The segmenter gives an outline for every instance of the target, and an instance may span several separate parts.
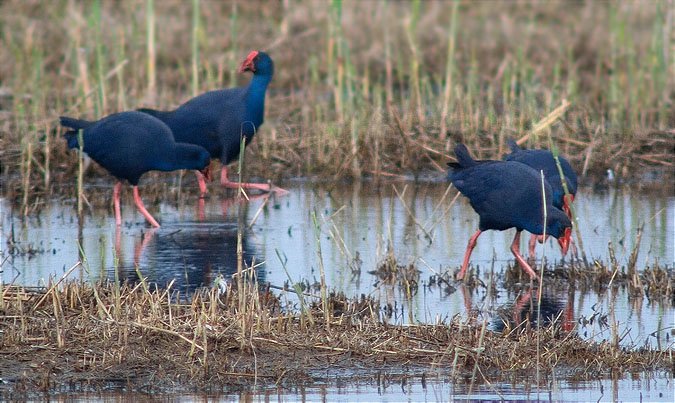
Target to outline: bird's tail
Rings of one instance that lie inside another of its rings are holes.
[[[84,129],[91,125],[94,122],[64,116],[60,116],[60,124],[65,127],[72,129],[68,131],[64,134],[69,148],[79,148],[78,137],[78,133],[80,129]]]
[[[520,151],[521,149],[520,147],[514,139],[509,138],[507,141],[507,143],[510,148],[512,153],[514,153]]]
[[[149,108],[138,108],[140,109],[135,109],[139,112],[141,112],[152,116],[164,122],[165,122],[168,116],[171,112],[172,111],[162,111]]]
[[[457,162],[450,162],[446,164],[453,170],[460,168],[467,168],[475,165],[478,163],[470,155],[466,146],[460,143],[456,145],[454,150],[457,158]]]

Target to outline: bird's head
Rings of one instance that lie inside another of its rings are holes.
[[[210,156],[209,152],[204,149],[199,151],[197,159],[198,163],[197,162],[198,168],[200,172],[204,177],[207,181],[211,181],[212,177],[210,169]]]
[[[274,71],[274,64],[272,60],[269,55],[264,52],[260,51],[251,51],[241,65],[239,71],[242,73],[248,71],[250,71],[258,75],[273,75]]]
[[[194,169],[199,171],[203,174],[205,179],[211,180],[210,167],[210,153],[205,149],[203,147],[191,144],[181,143],[177,143],[176,157],[177,162],[173,169],[179,168],[180,169]]]
[[[561,248],[562,255],[565,256],[569,248],[571,240],[571,234],[572,224],[569,218],[562,210],[552,207],[548,217],[547,233],[556,238]]]

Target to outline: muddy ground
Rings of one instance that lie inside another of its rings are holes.
[[[339,295],[328,295],[325,301],[299,303],[299,309],[284,307],[272,291],[241,283],[201,290],[190,299],[165,290],[156,290],[144,283],[122,286],[109,283],[94,285],[72,282],[39,289],[3,286],[0,310],[0,395],[6,398],[22,398],[61,391],[120,390],[144,392],[229,391],[246,390],[254,387],[301,387],[359,378],[382,381],[382,377],[398,382],[410,378],[446,376],[457,382],[484,383],[515,375],[512,370],[536,383],[535,374],[538,366],[543,384],[554,369],[574,379],[594,379],[652,370],[673,371],[672,350],[627,349],[610,343],[585,341],[555,318],[544,328],[536,329],[526,320],[518,326],[508,326],[500,333],[489,331],[481,321],[455,319],[447,323],[406,325],[390,324],[378,301],[365,298],[349,299]],[[663,284],[651,287],[667,292],[661,298],[672,298],[673,272],[661,272]],[[630,286],[616,275],[618,286]]]

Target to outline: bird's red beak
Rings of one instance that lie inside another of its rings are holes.
[[[248,71],[254,72],[256,71],[255,67],[254,60],[257,56],[259,52],[257,51],[251,51],[246,58],[242,64],[239,70],[240,74],[241,73]]]
[[[571,239],[571,233],[572,229],[570,228],[566,228],[564,234],[558,240],[558,242],[561,248],[562,255],[565,256],[567,253],[570,245]]]
[[[212,180],[212,177],[210,173],[210,164],[209,164],[202,170],[200,172],[208,182]]]

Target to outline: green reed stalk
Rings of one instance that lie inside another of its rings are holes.
[[[406,35],[410,49],[412,54],[410,62],[410,86],[412,87],[416,104],[416,108],[417,118],[420,124],[424,124],[425,116],[422,100],[419,69],[420,51],[416,40],[415,40],[417,25],[420,16],[421,0],[413,0],[411,4],[411,14],[409,22],[406,26]]]
[[[245,166],[245,138],[242,134],[240,141],[240,150],[238,164],[238,187],[237,198],[240,202],[238,205],[237,228],[237,247],[236,251],[237,257],[237,276],[238,304],[241,333],[241,345],[244,346],[246,342],[246,334],[250,326],[247,326],[247,320],[248,315],[247,302],[251,297],[248,293],[249,289],[248,285],[249,279],[244,277],[243,240],[243,232],[245,228],[244,210],[242,197],[246,197],[242,185]]]
[[[118,103],[117,107],[119,111],[127,110],[128,108],[126,97],[126,92],[124,75],[123,68],[118,68],[116,72],[118,87],[117,95],[118,99]],[[126,48],[125,34],[123,29],[119,28],[118,32],[118,36],[119,40],[117,48],[117,60],[122,61],[127,60],[125,48]]]
[[[513,103],[514,101],[514,109],[518,118],[515,124],[517,132],[523,132],[525,128],[527,112],[526,98],[527,86],[527,62],[525,58],[525,54],[524,45],[520,45],[517,50],[517,67],[514,72],[516,81],[513,86],[514,94]]]
[[[32,63],[33,77],[32,82],[33,86],[32,90],[33,94],[32,101],[32,123],[29,124],[29,137],[36,142],[36,147],[39,142],[38,134],[40,129],[44,129],[44,145],[42,151],[44,162],[42,164],[37,160],[33,161],[43,176],[45,192],[49,192],[50,176],[51,146],[51,132],[50,124],[44,119],[39,118],[48,114],[47,110],[45,96],[46,78],[44,74],[44,50],[36,46],[32,52]]]
[[[244,160],[245,158],[245,137],[243,135],[240,141],[240,150],[238,164],[238,181],[237,198],[245,197],[245,193],[242,185],[245,166]],[[241,231],[244,224],[242,219],[241,226],[238,221],[237,248],[237,275],[241,278],[243,271],[243,237]],[[241,207],[239,210],[242,211]]]
[[[656,98],[656,102],[658,106],[658,115],[656,119],[659,129],[665,129],[668,124],[668,117],[673,115],[672,108],[668,105],[672,105],[672,88],[674,88],[675,83],[673,71],[675,71],[675,62],[671,58],[670,53],[674,43],[673,36],[673,22],[675,10],[675,5],[672,1],[668,3],[660,0],[656,5],[656,15],[652,32],[652,45],[649,52],[650,56],[648,60],[652,60],[651,73],[653,84],[653,94]],[[659,91],[661,92],[659,101]]]
[[[386,105],[388,109],[393,105],[393,69],[391,51],[391,44],[389,24],[383,24],[384,34],[384,41],[385,85]],[[388,9],[389,11],[387,0],[382,0],[385,1],[383,8],[384,8],[385,19],[389,14]]]
[[[537,314],[536,318],[538,324],[541,324],[541,304],[544,286],[544,272],[545,268],[544,259],[542,258],[540,266],[540,281],[537,298]],[[543,238],[546,239],[546,226],[548,213],[547,209],[545,187],[546,181],[543,170],[540,169],[541,189],[543,208]],[[541,356],[541,344],[540,339],[541,331],[536,331],[536,359],[537,363],[536,368],[536,380],[537,384],[540,384],[541,375],[540,372],[541,364],[540,366]],[[547,243],[543,243],[544,250]],[[532,278],[531,280],[531,288],[532,286]]]
[[[78,195],[77,208],[78,217],[82,217],[81,216],[83,209],[83,204],[84,194],[83,187],[84,165],[84,150],[83,130],[79,128],[78,133],[78,142],[79,144],[78,161],[77,192]]]
[[[26,162],[23,163],[24,168],[23,173],[23,185],[22,214],[27,217],[28,213],[28,209],[29,195],[31,190],[30,179],[32,171],[33,151],[33,144],[32,137],[28,132],[24,131],[24,136],[22,136],[22,152],[23,156],[22,160]]]
[[[325,272],[323,261],[321,246],[321,228],[317,218],[316,212],[314,209],[311,214],[312,221],[314,225],[314,229],[317,247],[317,251],[318,263],[320,272],[322,308],[324,313],[324,317],[326,330],[330,330],[330,317]]]
[[[573,228],[575,232],[578,243],[578,248],[581,252],[583,262],[588,265],[587,259],[583,245],[583,241],[581,236],[581,232],[578,223],[576,211],[573,202],[569,206],[572,217]],[[559,159],[559,153],[557,147],[553,143],[553,142],[551,137],[549,133],[549,147],[553,155],[560,178],[565,178]],[[571,196],[565,179],[561,179],[561,183],[565,194],[565,199]]]
[[[334,70],[334,81],[332,82],[334,95],[335,111],[341,123],[344,119],[343,92],[345,69],[343,57],[342,36],[342,0],[332,0],[331,5],[331,17],[329,27],[330,38],[329,43],[330,61],[335,63]]]
[[[478,130],[477,123],[474,119],[475,114],[479,107],[478,105],[480,92],[478,76],[478,61],[475,53],[475,49],[472,49],[469,71],[466,79],[467,83],[466,85],[467,89],[465,105],[466,112],[464,126],[462,129],[463,132],[467,132],[474,133]],[[504,104],[505,110],[508,104]]]
[[[283,259],[279,250],[275,248],[275,252],[289,281],[289,284],[292,284],[294,291],[298,298],[300,304],[301,310],[301,318],[306,316],[312,326],[314,324],[314,320],[310,309],[305,301],[304,296],[302,289],[298,283],[293,281],[287,268],[287,259],[285,255]]]
[[[452,99],[453,73],[455,69],[455,46],[457,27],[457,18],[459,2],[458,0],[454,0],[451,11],[451,17],[448,38],[448,44],[446,66],[444,86],[444,95],[441,113],[439,138],[445,138],[447,131],[447,125],[448,115],[451,108]]]
[[[84,100],[85,107],[87,111],[95,111],[95,105],[90,96],[91,92],[91,86],[89,81],[88,66],[84,49],[82,49],[82,41],[80,28],[76,31],[75,44],[75,49],[77,64],[77,71],[74,76],[81,78],[81,96]],[[98,114],[94,112],[94,116],[98,116]]]
[[[98,94],[97,103],[98,107],[97,108],[98,111],[97,116],[106,114],[107,110],[105,84],[104,73],[103,46],[101,36],[101,26],[102,22],[101,17],[101,0],[97,0],[92,3],[92,12],[89,19],[89,25],[94,31],[94,35],[96,54],[96,65],[98,86],[97,90]]]
[[[199,43],[198,41],[200,33],[200,0],[192,0],[192,38],[191,42],[192,56],[191,62],[192,72],[192,95],[197,96],[199,92]]]
[[[356,116],[352,116],[351,125],[351,149],[352,165],[351,167],[352,173],[355,177],[359,177],[361,174],[361,167],[358,152],[360,148],[359,145],[359,131],[361,120]]]
[[[156,58],[155,35],[155,13],[154,0],[146,0],[146,38],[147,60],[147,95],[152,101],[156,96]]]
[[[566,92],[565,97],[573,103],[577,100],[578,92],[578,75],[577,68],[574,57],[574,50],[572,45],[568,45],[567,52],[567,73]]]
[[[237,69],[238,47],[237,48],[238,40],[238,18],[239,14],[238,9],[238,2],[234,1],[231,6],[230,23],[231,48],[230,67],[230,74],[229,87],[236,87],[237,83],[238,67]]]
[[[356,77],[360,75],[356,68],[351,61],[348,43],[345,39],[341,41],[342,47],[342,51],[344,62],[344,80],[343,78],[344,86],[343,92],[345,95],[345,111],[347,115],[353,115],[357,104],[362,100],[355,96],[357,83]]]
[[[620,127],[621,109],[621,103],[619,98],[621,93],[620,83],[621,71],[619,61],[619,54],[624,37],[624,27],[619,18],[618,13],[619,4],[608,2],[607,6],[609,10],[610,46],[610,66],[612,73],[609,78],[609,114],[610,118],[609,127]]]

